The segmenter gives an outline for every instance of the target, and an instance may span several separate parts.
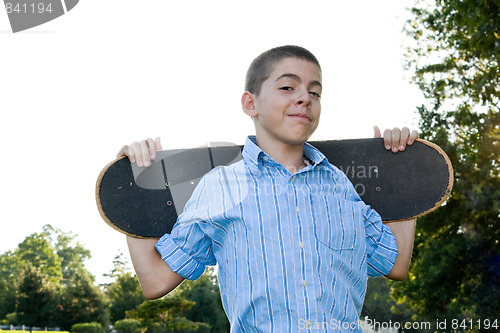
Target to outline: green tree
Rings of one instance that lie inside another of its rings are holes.
[[[41,274],[45,276],[53,286],[57,288],[62,278],[62,273],[61,260],[55,252],[54,248],[47,239],[43,233],[33,233],[22,241],[14,251],[8,251],[0,256],[0,318],[4,318],[7,314],[15,311],[16,289],[18,287],[25,268],[28,263],[39,270]]]
[[[96,322],[92,322],[88,323],[80,323],[72,325],[71,329],[71,333],[104,333],[106,332],[103,328],[101,324]]]
[[[73,324],[80,322],[90,322],[95,321],[104,326],[108,324],[108,310],[103,292],[94,285],[94,277],[85,269],[84,261],[90,258],[90,251],[86,250],[76,239],[76,235],[63,232],[46,224],[41,233],[34,233],[24,239],[14,251],[9,251],[0,256],[0,317],[3,318],[16,310],[12,300],[16,300],[17,289],[21,284],[24,275],[23,271],[26,266],[32,267],[44,277],[55,291],[52,295],[57,317],[57,324],[68,330]],[[27,324],[22,321],[28,317],[19,314],[19,324]],[[37,324],[42,325],[43,321]]]
[[[451,320],[455,319],[500,318],[500,249],[499,245],[500,231],[500,179],[499,167],[495,162],[500,154],[498,145],[493,142],[500,139],[500,115],[496,113],[475,114],[471,113],[463,114],[456,113],[447,116],[421,108],[423,135],[428,138],[432,138],[445,149],[453,162],[456,177],[454,189],[446,204],[435,212],[418,220],[413,259],[408,280],[400,284],[393,284],[395,296],[399,299],[405,299],[407,303],[415,312],[415,319],[429,319],[434,318]],[[425,122],[434,124],[431,128]]]
[[[135,309],[127,312],[128,319],[135,319],[139,321],[140,325],[150,333],[169,332],[187,333],[193,332],[206,333],[210,332],[210,325],[203,323],[199,323],[191,321],[185,318],[185,312],[192,308],[195,302],[189,301],[177,294],[172,294],[157,300],[149,301],[144,302]]]
[[[5,318],[7,314],[15,312],[16,300],[16,290],[18,278],[23,267],[21,262],[12,251],[8,251],[0,256],[0,318]]]
[[[126,311],[133,309],[145,301],[146,301],[139,283],[135,275],[131,273],[127,262],[123,257],[123,252],[116,255],[113,261],[113,270],[108,274],[104,275],[115,280],[112,282],[104,286],[109,305],[110,313],[110,319],[112,323],[124,319],[126,315]]]
[[[113,278],[122,274],[123,273],[132,271],[131,270],[131,269],[128,262],[124,257],[123,252],[120,251],[115,257],[113,261],[113,267],[112,271],[108,274],[104,274],[104,276],[108,277]]]
[[[417,84],[434,106],[434,110],[440,109],[445,101],[452,101],[450,105],[455,110],[473,108],[499,111],[498,106],[500,94],[500,3],[496,0],[417,0],[411,11],[413,15],[404,29],[414,42],[412,46],[408,47],[408,57],[407,66],[414,73],[413,80]]]
[[[389,280],[383,277],[371,278],[367,280],[367,289],[361,315],[361,319],[368,318],[368,322],[375,323],[379,323],[372,326],[375,330],[379,330],[385,324],[391,322],[397,322],[399,323],[411,321],[411,313],[404,303],[399,303],[390,297],[391,288],[389,284]],[[410,330],[404,330],[407,332],[413,332]]]
[[[77,274],[84,274],[88,271],[85,268],[84,264],[86,260],[90,259],[91,255],[89,250],[85,249],[76,239],[77,235],[70,232],[64,232],[59,229],[55,229],[50,225],[44,225],[42,234],[52,245],[55,249],[58,256],[61,260],[61,264],[63,279],[63,284],[68,282]]]
[[[14,252],[17,258],[23,263],[30,263],[41,271],[53,283],[58,284],[62,279],[62,265],[61,267],[62,259],[57,254],[54,247],[52,246],[44,233],[34,233],[27,237],[19,244],[17,249]]]
[[[230,328],[227,317],[223,309],[218,285],[214,269],[209,267],[205,273],[200,278],[195,281],[186,281],[179,287],[178,292],[186,299],[195,303],[191,309],[186,312],[186,318],[196,322],[203,322],[209,324],[213,333],[225,332],[229,332]]]
[[[48,277],[30,263],[27,263],[21,277],[18,292],[16,305],[18,320],[29,327],[31,332],[34,326],[48,326],[53,323],[54,317],[56,310],[56,289],[51,283]]]
[[[98,322],[105,328],[109,323],[109,316],[104,294],[98,287],[94,285],[93,277],[89,274],[85,273],[81,274],[79,273],[74,275],[72,279],[62,291],[60,303],[61,307],[59,322],[63,329],[68,330],[75,324],[80,323]]]
[[[432,6],[425,6],[423,1],[418,1],[412,11],[414,16],[407,28],[408,33],[416,43],[409,56],[409,63],[415,72],[414,79],[428,98],[429,104],[419,107],[421,136],[437,143],[447,152],[454,166],[455,184],[451,195],[444,206],[433,213],[418,219],[413,259],[408,279],[404,283],[392,284],[394,298],[405,302],[414,312],[414,319],[421,320],[436,318],[450,321],[454,319],[500,318],[500,163],[500,110],[499,106],[500,90],[500,41],[499,37],[500,13],[498,1],[458,0],[434,1]],[[477,324],[472,331],[478,331]]]
[[[116,321],[113,327],[114,330],[119,333],[141,333],[142,331],[138,320],[134,319],[122,319],[117,321]]]
[[[115,281],[110,284],[106,287],[106,294],[108,298],[110,307],[110,317],[111,323],[125,318],[126,311],[131,310],[146,300],[142,293],[140,285],[136,277],[132,273],[124,272],[114,277]]]

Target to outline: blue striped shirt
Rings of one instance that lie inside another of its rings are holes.
[[[382,223],[379,215],[362,202],[347,177],[329,162],[323,154],[306,143],[303,154],[312,164],[292,175],[257,146],[254,138],[248,138],[243,151],[243,159],[231,166],[216,168],[202,178],[170,234],[166,234],[158,241],[156,248],[170,268],[187,279],[194,280],[202,275],[207,265],[219,265],[218,275],[223,306],[231,324],[231,332],[316,332],[361,331],[358,321],[365,294],[367,277],[386,275],[393,267],[397,253],[395,238],[389,228]]]

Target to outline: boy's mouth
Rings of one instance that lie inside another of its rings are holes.
[[[306,114],[300,113],[297,113],[293,114],[289,114],[289,116],[294,118],[301,119],[309,121],[311,121],[311,120]]]

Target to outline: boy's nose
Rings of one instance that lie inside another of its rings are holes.
[[[300,106],[304,104],[308,107],[310,106],[311,102],[311,96],[308,94],[310,93],[306,91],[306,92],[301,93],[299,97],[297,98],[296,103],[299,107]]]

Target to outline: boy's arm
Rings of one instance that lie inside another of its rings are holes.
[[[385,223],[391,230],[396,239],[398,254],[394,265],[392,269],[386,277],[393,280],[401,281],[406,279],[408,272],[413,249],[416,219],[402,221]]]
[[[144,296],[149,299],[159,298],[165,295],[177,287],[185,278],[172,271],[168,265],[163,261],[160,255],[156,250],[155,245],[158,239],[140,239],[127,236],[127,242],[133,265],[141,286]]]
[[[171,270],[169,266],[164,262],[154,246],[159,239],[138,239],[127,236],[127,242],[132,262],[145,297],[149,299],[153,299],[161,297],[173,290],[185,279]],[[140,141],[125,146],[118,152],[117,157],[125,156],[129,158],[131,163],[135,163],[140,167],[146,167],[150,165],[150,161],[155,159],[157,150],[162,150],[160,138],[152,139],[151,138]]]
[[[400,281],[406,279],[413,249],[416,219],[412,219],[404,221],[384,223],[390,228],[396,239],[398,254],[396,261],[392,269],[386,277],[391,279]],[[386,129],[383,134],[385,148],[395,153],[405,150],[407,145],[411,145],[418,137],[418,131],[411,131],[406,127],[401,128],[403,129],[395,128],[392,130]],[[382,133],[377,126],[374,126],[374,137],[382,137]]]

